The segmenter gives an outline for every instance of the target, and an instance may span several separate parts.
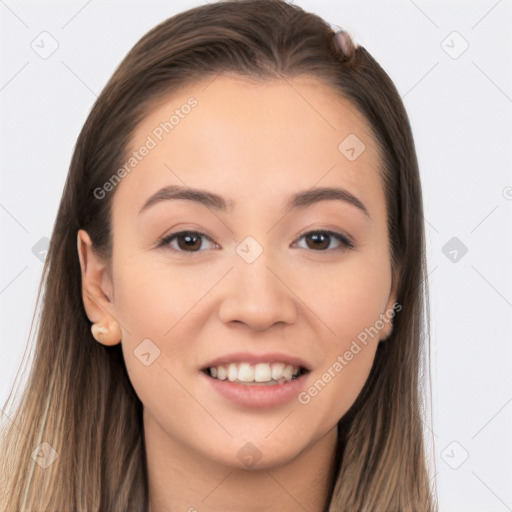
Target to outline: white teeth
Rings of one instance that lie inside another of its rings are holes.
[[[219,380],[229,380],[230,382],[251,383],[256,382],[260,383],[275,384],[291,381],[295,375],[296,378],[300,373],[300,368],[280,362],[274,363],[258,363],[255,365],[245,362],[239,363],[231,363],[225,366],[221,365],[209,368],[209,372],[210,376]]]
[[[255,373],[255,368],[249,364],[247,363],[242,363],[239,365],[238,372],[238,380],[245,382],[250,382],[254,381]]]
[[[274,363],[272,366],[272,379],[277,381],[281,380],[280,379],[283,375],[283,371],[285,366],[284,363]]]
[[[255,365],[254,372],[254,380],[257,382],[266,382],[272,380],[272,373],[271,366],[266,363],[259,363]]]
[[[228,377],[229,381],[233,382],[233,381],[237,380],[238,376],[238,366],[235,364],[231,363],[228,367]]]
[[[215,377],[219,379],[220,380],[226,380],[227,376],[227,371],[225,367],[223,366],[217,366],[219,367],[214,367],[210,368],[210,371],[212,375],[212,377]],[[217,375],[213,375],[212,370],[216,371]]]
[[[289,365],[286,365],[283,371],[283,375],[286,380],[290,380],[292,379],[293,371],[293,367]]]

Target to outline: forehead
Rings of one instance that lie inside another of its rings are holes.
[[[266,200],[282,194],[317,186],[343,186],[363,195],[378,193],[381,187],[379,174],[380,158],[369,124],[350,102],[329,86],[311,77],[287,78],[256,82],[238,76],[220,75],[214,78],[188,85],[161,101],[137,126],[132,137],[127,158],[135,151],[139,153],[137,160],[117,187],[114,201],[123,201],[139,209],[149,195],[165,185],[173,184],[215,190],[233,199],[233,208],[240,204],[256,204],[255,199]]]

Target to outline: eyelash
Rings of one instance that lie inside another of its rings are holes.
[[[179,249],[172,248],[169,244],[180,235],[193,235],[208,239],[210,242],[214,243],[212,239],[207,235],[198,231],[186,230],[175,232],[163,237],[157,242],[156,247],[158,248],[166,246],[174,252],[187,254],[190,255],[200,252],[205,249],[200,249],[192,251],[186,251]],[[308,235],[319,234],[327,235],[334,238],[340,242],[341,246],[333,249],[322,249],[318,250],[310,249],[315,252],[326,252],[353,249],[355,244],[346,236],[336,232],[328,230],[314,230],[302,234],[296,241],[300,240]]]

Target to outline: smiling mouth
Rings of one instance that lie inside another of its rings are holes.
[[[235,384],[248,385],[273,386],[285,384],[294,380],[309,372],[307,369],[282,362],[262,363],[253,364],[245,362],[241,362],[209,367],[202,370],[207,375],[216,380],[233,382]]]

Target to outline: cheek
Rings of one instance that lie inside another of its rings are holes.
[[[190,372],[191,346],[195,338],[200,338],[202,320],[206,314],[203,309],[213,285],[225,271],[220,268],[210,269],[206,266],[181,266],[162,260],[155,262],[143,255],[116,261],[114,280],[115,290],[115,312],[122,325],[122,348],[126,366],[131,381],[141,400],[145,403],[150,403],[153,399],[151,394],[152,390],[161,388],[163,383],[176,391],[179,387],[169,374],[180,375]]]
[[[317,315],[323,334],[318,336],[327,342],[326,348],[342,349],[361,333],[375,326],[382,328],[380,317],[385,311],[389,298],[391,283],[391,273],[387,258],[380,256],[354,254],[343,262],[329,267],[320,265],[307,271],[307,278],[296,278],[293,290],[306,306]]]
[[[179,385],[173,376],[180,381],[185,362],[190,356],[190,348],[179,334],[187,323],[187,313],[207,290],[208,281],[203,285],[197,282],[195,286],[190,286],[190,276],[178,269],[171,270],[170,266],[156,265],[142,259],[132,258],[128,261],[117,261],[115,280],[116,313],[122,325],[122,345],[123,356],[130,381],[137,395],[147,409],[151,411],[159,411],[162,415],[172,401],[173,410],[180,410],[187,407],[187,396],[181,392]]]
[[[172,337],[172,330],[198,302],[208,292],[217,276],[217,272],[210,272],[206,269],[196,269],[181,267],[169,262],[153,262],[146,258],[131,258],[129,264],[125,261],[118,262],[115,280],[116,303],[115,308],[117,313],[125,328],[126,341],[137,342],[135,338],[143,336],[148,338],[163,339]]]
[[[381,335],[380,331],[383,327],[391,283],[391,274],[386,257],[376,255],[365,258],[355,257],[343,265],[338,265],[329,272],[322,270],[310,273],[308,282],[303,282],[297,295],[308,298],[306,303],[319,318],[316,342],[322,354],[322,362],[311,377],[308,388],[299,400],[312,415],[317,415],[325,425],[333,425],[346,413],[357,397],[364,385],[370,372]]]

